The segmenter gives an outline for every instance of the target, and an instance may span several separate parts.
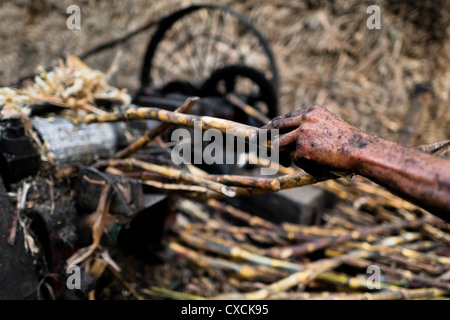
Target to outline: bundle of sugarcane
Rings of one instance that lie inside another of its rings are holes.
[[[408,299],[448,297],[450,290],[449,261],[450,225],[415,206],[386,192],[376,185],[358,177],[347,182],[349,175],[335,172],[316,177],[296,168],[286,168],[273,178],[248,175],[211,175],[190,164],[179,167],[151,161],[137,153],[153,142],[170,153],[170,147],[158,137],[171,125],[194,126],[200,122],[202,129],[216,129],[223,133],[231,132],[237,137],[247,139],[258,132],[258,128],[218,118],[187,115],[198,99],[191,97],[175,112],[154,108],[124,107],[115,113],[89,108],[73,108],[85,123],[140,120],[147,119],[158,120],[162,123],[157,127],[149,130],[140,138],[111,158],[97,161],[92,166],[108,175],[117,175],[163,192],[177,196],[179,213],[172,229],[173,235],[165,239],[167,250],[173,252],[186,269],[193,270],[190,277],[185,277],[177,292],[156,285],[151,288],[134,288],[126,281],[119,264],[113,261],[100,241],[110,218],[111,192],[107,181],[92,181],[102,185],[102,193],[91,221],[93,244],[81,249],[69,260],[68,264],[84,264],[94,278],[98,278],[107,266],[140,299],[146,294],[177,299]],[[219,201],[220,198],[275,192],[279,190],[299,187],[315,183],[332,192],[341,199],[335,208],[321,214],[322,223],[312,226],[286,223],[279,225]],[[449,145],[448,141],[441,144],[420,147],[429,153]],[[46,101],[53,102],[55,94],[49,91]],[[267,140],[262,146],[269,149],[274,145]],[[49,82],[52,78],[47,74],[44,78]],[[69,107],[68,100],[60,103]],[[258,165],[268,165],[261,160]],[[90,101],[93,96],[84,97]]]
[[[344,200],[332,215],[338,219],[330,219],[320,226],[308,226],[292,224],[275,225],[271,222],[215,200],[209,200],[206,204],[184,199],[179,202],[180,217],[174,227],[176,235],[169,240],[168,248],[184,258],[187,266],[204,268],[217,284],[217,288],[222,287],[223,277],[213,275],[225,273],[230,290],[224,292],[192,291],[186,282],[186,290],[175,292],[158,286],[142,291],[147,294],[174,299],[380,299],[424,299],[448,297],[450,290],[449,273],[450,251],[444,240],[428,236],[424,229],[432,227],[448,236],[450,228],[448,224],[424,212],[422,217],[418,216],[419,209],[412,210],[394,207],[398,200],[393,197],[393,206],[389,209],[380,205],[379,213],[374,206],[372,216],[374,225],[369,226],[361,221],[340,224],[339,221],[348,221],[347,215],[368,215],[351,205],[351,200]],[[399,211],[410,214],[408,218],[400,217]],[[386,212],[399,219],[386,218]],[[340,211],[347,218],[341,220]]]
[[[95,166],[129,177],[136,177],[134,169],[140,169],[139,177],[145,184],[166,192],[181,194],[177,223],[172,227],[175,234],[167,243],[167,248],[186,261],[186,267],[205,269],[209,280],[199,279],[198,283],[207,283],[204,288],[185,283],[183,289],[177,292],[158,286],[143,289],[143,294],[174,299],[408,299],[446,298],[450,292],[448,271],[450,251],[448,245],[450,225],[414,205],[395,196],[361,177],[348,181],[345,174],[333,173],[320,177],[314,177],[300,170],[273,178],[208,174],[190,164],[183,170],[151,164],[134,158],[100,160]],[[316,183],[340,197],[341,201],[332,211],[323,214],[324,224],[312,226],[289,224],[278,225],[219,201],[223,197],[266,193]],[[139,108],[108,115],[89,115],[85,122],[121,121],[139,119],[151,119],[184,126],[193,126],[196,121],[201,122],[204,129],[215,128],[223,132],[232,127],[237,137],[247,137],[258,129],[249,126],[214,118],[193,116],[154,108]],[[433,152],[447,146],[448,142],[420,147],[423,151]],[[130,155],[138,149],[130,147],[118,155]],[[145,136],[157,137],[153,132]]]

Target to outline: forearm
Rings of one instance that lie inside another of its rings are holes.
[[[450,220],[450,161],[445,159],[429,155],[411,148],[407,148],[386,140],[378,139],[371,139],[370,143],[355,152],[355,156],[358,161],[356,172],[385,187],[394,193],[426,209],[449,222]]]
[[[276,118],[262,128],[271,130],[276,129],[285,132],[279,136],[279,147],[291,148],[294,143],[296,147],[293,157],[295,163],[306,170],[313,171],[316,169],[307,168],[312,164],[332,171],[350,171],[363,176],[385,187],[394,193],[428,210],[438,216],[450,222],[450,161],[371,136],[350,125],[325,108],[318,105],[310,108],[299,110]]]

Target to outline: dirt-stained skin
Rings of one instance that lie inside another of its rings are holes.
[[[349,171],[366,177],[389,189],[394,193],[426,209],[449,222],[450,220],[450,161],[445,159],[433,156],[411,148],[407,148],[395,143],[372,136],[350,125],[323,107],[315,106],[310,108],[297,111],[275,118],[262,128],[280,130],[280,150],[294,151],[293,156],[294,163],[310,171],[312,165],[336,171]],[[313,169],[311,173],[318,172]]]

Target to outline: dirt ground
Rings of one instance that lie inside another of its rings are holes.
[[[399,142],[399,133],[410,111],[410,98],[416,84],[432,82],[434,94],[432,103],[423,114],[415,131],[418,135],[416,143],[424,144],[450,139],[450,40],[450,2],[445,0],[432,1],[394,0],[375,1],[343,0],[325,1],[315,0],[299,1],[277,0],[264,1],[248,0],[225,0],[216,2],[225,5],[247,16],[267,38],[274,52],[280,72],[280,93],[279,114],[314,105],[323,105],[349,122],[372,134]],[[50,0],[43,2],[22,0],[0,3],[0,12],[2,45],[0,49],[0,86],[11,86],[20,78],[34,73],[39,65],[52,66],[59,58],[71,54],[80,55],[104,43],[122,36],[181,7],[188,5],[194,1],[151,1],[137,0],[132,2],[118,1],[65,1]],[[152,265],[119,251],[110,253],[123,266],[128,266],[123,273],[127,284],[110,274],[107,278],[111,283],[97,293],[99,299],[136,299],[132,293],[133,287],[145,288],[154,285],[167,288],[178,288],[189,279],[194,279],[190,286],[191,290],[210,288],[209,296],[228,290],[211,283],[195,283],[195,281],[208,281],[208,271],[200,268],[186,269],[186,261],[167,258],[171,263]],[[91,67],[106,71],[120,48],[123,52],[118,72],[111,84],[119,88],[126,88],[133,94],[139,87],[139,72],[146,45],[155,29],[150,29],[115,47],[90,56],[84,61]],[[82,10],[82,30],[68,30],[66,26],[66,7],[76,3]],[[368,18],[367,7],[374,4],[381,8],[381,29],[368,30],[366,23]],[[214,274],[216,279],[224,275]]]

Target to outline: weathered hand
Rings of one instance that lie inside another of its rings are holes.
[[[294,151],[293,159],[296,164],[313,175],[320,176],[326,169],[330,171],[349,171],[363,176],[383,186],[399,196],[412,202],[450,222],[450,164],[448,160],[430,155],[412,148],[407,148],[393,142],[371,136],[352,126],[324,108],[316,106],[308,109],[301,110],[275,118],[263,128],[280,130],[279,146],[281,152]]]
[[[359,163],[359,151],[367,146],[374,138],[347,123],[323,107],[315,106],[310,108],[300,110],[275,118],[262,129],[280,129],[279,146],[281,151],[294,151],[294,163],[311,173],[319,168],[312,168],[311,164],[317,164],[329,170],[340,171],[351,171],[355,172]]]

